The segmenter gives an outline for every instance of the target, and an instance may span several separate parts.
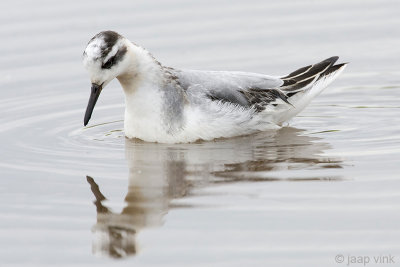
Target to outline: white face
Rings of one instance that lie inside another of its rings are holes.
[[[89,73],[92,84],[102,85],[103,88],[113,79],[123,72],[126,61],[127,48],[125,44],[125,38],[115,32],[109,31],[98,33],[90,42],[89,42],[83,54],[83,64]]]
[[[115,32],[111,31],[106,31],[98,34],[90,40],[83,54],[83,64],[88,71],[91,79],[92,86],[89,100],[84,119],[84,125],[86,126],[90,119],[98,98],[103,88],[112,80],[124,72],[128,65],[126,40],[122,36]]]

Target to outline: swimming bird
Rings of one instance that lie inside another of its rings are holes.
[[[149,142],[172,143],[182,143],[251,134],[256,132],[279,128],[286,121],[290,119],[306,107],[308,103],[338,76],[346,66],[346,63],[335,64],[339,57],[331,57],[318,63],[301,68],[287,75],[279,77],[253,73],[232,71],[210,71],[177,69],[165,66],[159,62],[146,50],[114,31],[103,31],[94,36],[89,42],[83,53],[83,64],[89,73],[91,81],[91,92],[84,119],[84,126],[88,124],[101,91],[115,78],[121,83],[125,96],[125,109],[124,132],[127,138],[137,138]]]

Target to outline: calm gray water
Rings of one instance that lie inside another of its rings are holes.
[[[0,266],[347,266],[350,257],[370,258],[367,266],[400,266],[400,42],[400,4],[397,0],[255,1],[93,1],[74,2],[36,1],[3,1],[0,10],[0,89]],[[80,61],[85,44],[96,33],[108,29],[115,30],[148,49],[164,64],[181,68],[252,71],[281,76],[298,68],[334,55],[340,56],[342,61],[351,63],[340,78],[336,81],[304,111],[281,130],[243,137],[192,144],[166,145],[127,140],[123,136],[123,94],[118,82],[111,83],[99,99],[89,127],[83,128],[83,116],[90,90],[90,82]],[[395,263],[374,264],[374,257],[392,257]],[[349,266],[365,266],[350,262]]]

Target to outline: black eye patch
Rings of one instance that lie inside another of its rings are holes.
[[[106,62],[102,64],[101,68],[104,69],[109,69],[114,65],[115,61],[115,56],[112,57]]]
[[[127,51],[127,48],[125,47],[123,47],[112,57],[104,63],[102,64],[101,68],[104,69],[109,69],[113,66],[118,62],[122,60],[123,58],[123,57]]]

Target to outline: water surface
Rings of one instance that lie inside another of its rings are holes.
[[[211,1],[191,2],[177,1],[87,1],[80,3],[54,3],[50,1],[15,1],[2,3],[1,22],[0,95],[0,261],[2,266],[52,266],[56,265],[103,266],[344,266],[335,262],[335,257],[394,255],[396,263],[400,262],[399,228],[400,172],[400,32],[399,3],[395,1],[246,1]],[[88,40],[97,32],[106,29],[113,29],[147,48],[164,64],[182,68],[253,71],[276,75],[285,74],[305,65],[336,55],[350,64],[343,74],[304,111],[281,130],[228,139],[175,145],[154,144],[125,138],[123,132],[124,99],[119,84],[113,81],[100,97],[89,127],[83,127],[83,117],[91,85],[81,63],[81,55]]]

